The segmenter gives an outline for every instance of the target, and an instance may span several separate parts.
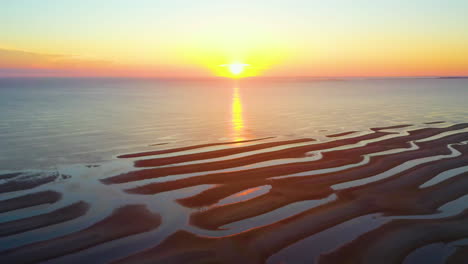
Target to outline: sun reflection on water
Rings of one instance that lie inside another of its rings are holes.
[[[244,134],[244,130],[245,126],[243,116],[243,111],[239,88],[238,86],[235,86],[233,90],[232,105],[232,114],[231,118],[232,132],[234,141],[238,141],[245,140]]]

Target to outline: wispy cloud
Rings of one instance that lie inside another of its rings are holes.
[[[47,54],[18,50],[0,48],[0,77],[51,77],[55,76],[62,77],[71,77],[75,76],[80,77],[100,77],[115,77],[119,76],[126,77],[194,77],[203,76],[203,72],[190,66],[159,65],[131,64],[124,64],[111,61],[80,56],[61,54]]]
[[[0,49],[0,76],[21,76],[52,75],[81,75],[84,71],[89,72],[111,68],[115,63],[108,61],[88,58],[84,58],[79,56],[59,54],[45,54],[19,50],[5,49]]]

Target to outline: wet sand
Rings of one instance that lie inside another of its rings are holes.
[[[449,257],[446,262],[448,264],[458,264],[466,262],[467,259],[468,261],[468,246],[459,246],[454,253],[450,256]]]
[[[468,207],[454,212],[441,211],[442,207],[467,196],[468,190],[468,143],[467,123],[436,127],[413,128],[408,124],[369,128],[367,134],[354,135],[355,131],[329,135],[329,140],[321,142],[308,138],[263,142],[255,142],[270,138],[247,140],[240,146],[230,142],[207,144],[119,156],[132,167],[121,172],[114,168],[102,178],[93,178],[92,170],[106,170],[105,166],[88,168],[87,178],[95,181],[94,190],[102,190],[94,201],[63,202],[67,195],[87,186],[73,181],[63,189],[57,188],[59,173],[40,178],[28,177],[21,179],[21,174],[10,173],[1,175],[6,194],[16,190],[19,194],[0,201],[0,213],[6,214],[38,205],[56,207],[46,213],[33,214],[10,221],[0,221],[0,236],[11,237],[42,229],[54,230],[55,225],[65,225],[73,219],[84,219],[90,223],[82,228],[8,249],[0,252],[0,261],[7,263],[34,263],[72,254],[78,257],[100,245],[104,253],[119,245],[135,248],[114,257],[105,255],[108,262],[123,263],[266,263],[271,256],[306,239],[363,216],[373,215],[388,222],[345,243],[335,242],[333,250],[315,256],[316,263],[402,263],[409,254],[425,246],[435,243],[449,243],[468,237]],[[458,246],[447,259],[447,263],[462,263],[467,257],[466,246]],[[107,203],[123,205],[92,222],[99,210],[92,210],[94,203],[102,205]],[[436,184],[421,189],[423,184],[443,174],[449,175]],[[170,206],[158,206],[169,200],[174,203]],[[104,247],[109,241],[119,241],[108,248]],[[296,205],[315,201],[305,208]],[[219,146],[214,150],[202,150],[212,146]],[[129,238],[139,233],[135,241]]]
[[[0,193],[4,193],[24,190],[29,189],[45,184],[52,182],[57,179],[60,175],[57,173],[52,173],[45,175],[38,173],[29,174],[17,173],[11,174],[6,174],[7,176],[3,175],[3,178],[8,180],[6,181],[8,182],[0,184]]]
[[[317,151],[326,148],[338,147],[359,142],[365,140],[373,139],[392,134],[390,133],[379,132],[372,134],[366,135],[350,139],[338,140],[327,143],[312,144],[304,146],[288,148],[285,149],[249,155],[244,157],[229,159],[221,161],[209,162],[201,164],[187,165],[183,165],[179,167],[175,166],[164,168],[147,169],[116,176],[103,180],[104,183],[120,183],[166,176],[176,173],[203,172],[209,167],[208,170],[222,169],[246,165],[278,159],[296,158],[300,158],[305,156],[307,152]],[[198,153],[196,159],[205,159],[205,154],[203,153]],[[139,192],[140,190],[136,190],[134,191]],[[152,186],[145,186],[150,188]],[[268,167],[273,168],[274,166]]]
[[[275,138],[273,137],[266,137],[264,138],[255,139],[249,140],[244,140],[228,142],[217,143],[205,144],[198,145],[186,147],[176,148],[164,150],[151,151],[147,152],[138,153],[126,154],[118,156],[118,158],[132,158],[149,156],[154,155],[165,154],[177,152],[190,150],[209,147],[225,145],[244,143],[265,140]],[[161,143],[159,144],[154,144],[150,146],[164,145],[168,143]]]
[[[444,121],[434,121],[432,122],[427,122],[423,124],[441,124],[446,122]]]
[[[167,263],[177,263],[178,259],[185,259],[196,258],[205,255],[211,257],[197,259],[197,263],[204,263],[221,259],[227,263],[262,263],[267,257],[290,244],[356,217],[376,212],[385,213],[389,215],[402,214],[428,214],[435,213],[438,207],[447,202],[462,196],[468,192],[468,179],[465,174],[455,178],[441,186],[421,191],[417,188],[421,183],[454,164],[467,164],[468,157],[464,156],[429,166],[420,166],[409,171],[390,178],[385,183],[379,182],[363,187],[356,188],[348,192],[340,192],[338,200],[317,208],[312,209],[270,225],[261,227],[233,236],[218,238],[211,238],[198,236],[184,232],[176,233],[159,246],[123,260],[117,263],[151,263],[151,261],[159,261]],[[420,229],[414,229],[414,234],[409,228],[408,235],[398,238],[411,240],[414,235],[421,233]],[[456,217],[459,221],[455,223],[459,226],[466,223],[466,214]],[[468,153],[468,145],[462,145],[464,153]],[[231,247],[237,248],[236,254],[230,251]],[[242,258],[243,254],[248,257],[248,261]],[[437,241],[439,237],[436,237],[429,241]],[[331,262],[330,263],[346,263],[346,262]],[[431,230],[430,224],[426,230]],[[406,249],[406,244],[401,246]],[[435,194],[437,199],[432,198]],[[448,225],[454,224],[450,221]]]
[[[374,263],[390,264],[395,263],[402,263],[404,259],[411,251],[423,246],[436,242],[448,242],[457,240],[468,236],[468,224],[467,226],[468,210],[454,217],[438,219],[408,220],[396,220],[362,236],[346,246],[332,253],[324,255],[320,258],[319,263],[345,263],[351,259],[355,263],[369,264]],[[457,263],[466,263],[466,259],[460,259],[461,256],[455,256],[451,259]]]
[[[0,223],[0,236],[6,236],[19,233],[28,231],[43,227],[52,225],[70,220],[84,215],[89,208],[88,204],[84,202],[79,202],[53,211],[49,213],[42,214],[18,220]]]
[[[41,242],[31,245],[10,250],[4,252],[0,252],[0,260],[5,261],[4,263],[35,263],[81,250],[109,241],[139,233],[148,231],[158,227],[161,222],[159,215],[151,213],[143,205],[130,205],[115,210],[112,215],[83,230],[51,240]]]
[[[49,204],[57,202],[62,196],[60,193],[52,191],[42,191],[44,192],[39,192],[25,195],[18,197],[0,201],[0,213],[16,210],[18,209],[30,207],[43,204]]]
[[[195,263],[219,262],[228,263],[262,263],[274,253],[302,239],[354,218],[374,213],[380,213],[387,216],[398,215],[428,215],[437,213],[437,208],[468,193],[468,179],[464,173],[429,188],[419,189],[420,185],[446,170],[468,164],[468,145],[461,145],[457,143],[468,140],[468,132],[447,135],[435,140],[416,143],[416,149],[371,158],[369,164],[341,171],[316,175],[271,179],[271,177],[296,173],[296,165],[287,164],[238,172],[202,175],[179,180],[151,184],[131,190],[137,193],[151,194],[169,190],[178,186],[188,187],[203,184],[216,184],[218,185],[192,197],[179,200],[184,206],[193,207],[212,204],[227,196],[244,189],[267,184],[273,186],[268,193],[246,201],[209,208],[191,214],[191,224],[204,229],[216,230],[227,224],[260,215],[298,201],[323,198],[333,193],[338,194],[338,199],[334,201],[266,226],[262,226],[231,236],[216,238],[203,237],[183,231],[174,234],[158,246],[122,260],[117,263],[181,263],[185,260],[196,259]],[[314,165],[304,171],[320,168],[315,164],[321,164],[327,167],[336,167],[345,159],[344,165],[360,160],[351,158],[396,148],[410,148],[409,142],[437,135],[441,133],[466,128],[466,123],[444,128],[427,128],[411,131],[408,135],[382,140],[347,150],[339,150],[325,153],[322,159],[310,163]],[[391,169],[409,160],[428,158],[438,155],[447,156],[444,160],[435,160],[418,165],[389,177],[362,185],[341,190],[333,190],[333,185],[369,177]],[[421,245],[405,244],[401,242],[401,247],[394,250],[406,250],[404,256],[416,248],[434,241],[439,241],[440,237],[429,236],[429,240],[421,239]],[[454,218],[458,221],[448,221],[447,228],[459,226],[466,222],[466,215],[462,214]],[[408,233],[401,238],[411,242],[411,237],[419,233],[419,229],[408,228]],[[346,263],[352,258],[344,258],[326,263]],[[460,155],[451,156],[450,144]],[[405,127],[394,126],[390,128],[375,128],[376,134],[380,130]],[[437,224],[421,225],[428,230]],[[389,245],[399,245],[397,241],[389,240]],[[372,258],[368,263],[381,263]],[[446,220],[438,220],[434,223],[441,223]],[[351,252],[366,252],[355,249]],[[323,147],[328,148],[324,142]]]
[[[263,179],[314,170],[336,167],[359,162],[362,161],[362,155],[367,153],[383,151],[396,148],[409,147],[409,141],[415,140],[432,136],[445,131],[449,131],[455,128],[459,129],[459,126],[445,129],[423,129],[415,131],[404,137],[397,137],[349,150],[326,152],[323,158],[317,161],[292,163],[238,171],[215,173],[192,177],[185,179],[149,184],[143,186],[128,190],[130,193],[150,194],[203,184],[222,184],[227,182],[236,184],[241,180]],[[267,153],[255,154],[256,162],[266,161],[272,159],[272,156],[291,157],[304,157],[306,152],[322,149],[328,149],[345,145],[357,143],[361,141],[378,138],[390,134],[388,133],[378,132],[376,133],[347,139],[334,141],[327,143],[322,143],[300,147],[296,147]],[[138,171],[104,180],[104,182],[122,182],[133,180],[137,180],[160,177],[178,173],[198,172],[204,165],[196,164],[179,167],[175,166],[169,168],[151,169],[151,171]],[[215,163],[231,167],[244,165],[244,159],[250,162],[252,156],[236,159],[217,162]],[[468,127],[466,124],[460,128]]]
[[[350,135],[359,131],[349,131],[347,132],[338,133],[334,134],[328,135],[326,136],[328,137],[334,138],[332,137],[338,137]]]

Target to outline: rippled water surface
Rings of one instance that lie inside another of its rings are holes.
[[[380,79],[312,80],[302,79],[254,80],[199,80],[195,81],[136,79],[0,79],[0,263],[109,263],[303,263],[422,263],[460,263],[468,258],[468,206],[468,79]]]
[[[81,79],[34,79],[30,80],[2,79],[0,83],[0,168],[20,169],[27,168],[48,168],[62,164],[110,160],[117,154],[144,150],[272,136],[279,137],[315,137],[346,131],[362,131],[374,126],[405,123],[416,124],[433,121],[463,122],[467,113],[468,79],[408,79],[386,80],[313,81],[301,80],[246,80],[236,83],[228,81],[192,81]],[[150,148],[149,144],[165,144]]]

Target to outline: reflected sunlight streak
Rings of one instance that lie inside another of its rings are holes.
[[[232,109],[231,123],[232,127],[232,132],[234,140],[234,141],[238,141],[245,140],[243,136],[244,128],[244,124],[242,106],[240,95],[239,88],[238,86],[235,86],[233,90]]]

